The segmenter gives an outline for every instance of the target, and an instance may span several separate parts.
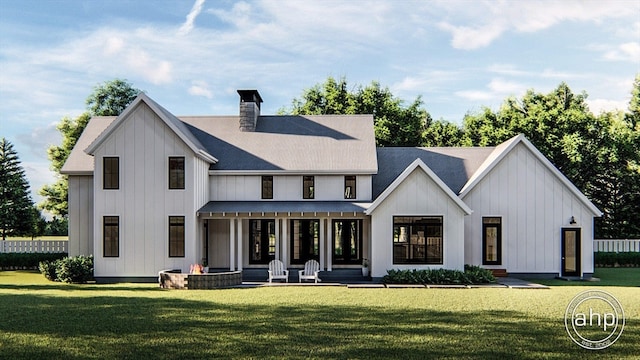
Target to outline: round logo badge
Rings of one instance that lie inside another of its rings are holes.
[[[612,295],[604,291],[598,290],[589,290],[576,295],[568,305],[565,314],[565,327],[571,339],[580,346],[586,349],[593,350],[597,350],[606,348],[613,344],[621,335],[623,331],[625,323],[625,318],[623,309],[619,301]]]

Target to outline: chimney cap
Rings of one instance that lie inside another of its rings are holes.
[[[240,95],[241,101],[242,102],[254,102],[258,104],[258,107],[263,101],[258,91],[254,89],[255,90],[237,90],[238,94]]]

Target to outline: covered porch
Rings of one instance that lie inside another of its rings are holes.
[[[210,269],[242,271],[245,278],[266,279],[266,271],[270,260],[277,259],[282,261],[288,269],[302,269],[307,260],[314,259],[320,263],[320,270],[328,276],[332,272],[347,274],[351,276],[360,272],[364,259],[370,259],[370,218],[364,212],[369,204],[337,201],[211,201],[198,211],[198,222],[203,229],[201,257],[206,260]],[[289,281],[297,281],[297,272],[293,271]]]

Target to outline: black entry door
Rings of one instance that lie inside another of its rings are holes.
[[[319,260],[320,238],[319,234],[320,226],[319,220],[291,220],[291,264],[303,264],[310,259]]]
[[[581,231],[577,228],[562,228],[562,252],[561,256],[562,260],[562,267],[561,276],[580,276],[581,262]]]
[[[361,220],[348,219],[346,220],[333,220],[333,264],[361,264],[361,253],[362,241],[361,236],[362,224]]]

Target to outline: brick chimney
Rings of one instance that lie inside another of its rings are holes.
[[[262,101],[261,97],[257,90],[237,90],[238,94],[240,95],[239,114],[240,121],[239,122],[239,127],[242,132],[251,132],[255,131],[258,119],[260,115],[260,105]]]

